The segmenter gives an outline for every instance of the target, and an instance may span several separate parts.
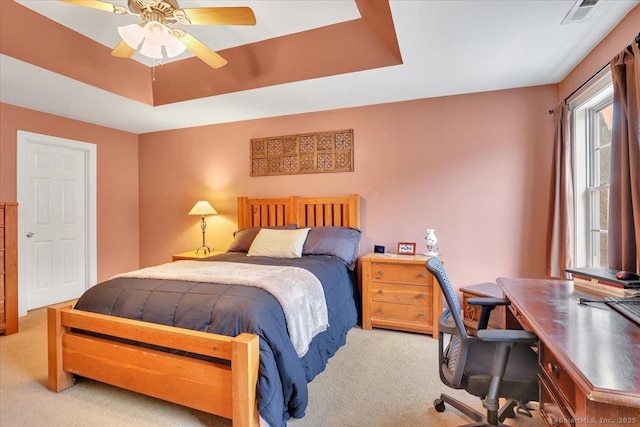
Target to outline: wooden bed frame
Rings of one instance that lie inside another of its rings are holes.
[[[238,197],[238,228],[244,228],[258,226],[283,226],[289,224],[295,224],[299,227],[328,226],[347,226],[355,228],[360,228],[360,197],[356,194],[352,194],[346,197],[302,198],[298,196],[276,199],[252,199],[244,197]]]
[[[213,334],[77,310],[73,309],[71,302],[48,307],[48,388],[57,393],[74,385],[74,375],[85,377],[231,419],[234,426],[256,426],[260,425],[256,402],[256,391],[259,362],[259,336],[244,333],[234,337]],[[295,224],[300,227],[323,226],[348,226],[358,228],[360,224],[360,196],[353,194],[345,197],[302,198],[297,196],[273,199],[238,198],[238,228]],[[123,343],[122,339],[179,350],[220,359],[220,363],[201,360],[160,351],[130,343]],[[79,331],[98,333],[100,337],[86,334]]]

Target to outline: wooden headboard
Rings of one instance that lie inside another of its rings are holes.
[[[360,197],[357,193],[342,197],[321,197],[307,198],[296,196],[292,196],[284,198],[268,198],[252,199],[245,197],[238,197],[238,228],[243,228],[261,226],[283,226],[289,224],[295,224],[299,227],[330,226],[346,226],[356,228],[360,228]]]

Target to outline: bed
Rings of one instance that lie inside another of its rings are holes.
[[[249,256],[240,249],[202,261],[178,261],[165,267],[177,269],[216,269],[232,264],[239,268],[262,268],[285,271],[290,267],[312,273],[321,282],[327,308],[328,324],[300,346],[296,340],[282,339],[283,333],[262,320],[272,317],[287,330],[289,315],[285,306],[277,308],[272,295],[264,289],[224,283],[209,284],[181,275],[168,280],[155,278],[153,268],[139,270],[148,276],[122,275],[92,287],[79,299],[75,307],[68,303],[48,307],[48,388],[56,393],[74,385],[74,375],[89,378],[231,419],[234,426],[258,426],[261,420],[271,425],[284,425],[289,416],[303,417],[307,401],[306,384],[325,368],[327,360],[345,343],[347,332],[357,320],[354,264],[324,252],[326,241],[317,237],[340,230],[359,228],[359,196],[354,194],[345,197],[304,198],[296,196],[273,199],[238,198],[238,229],[255,231],[254,242],[280,228],[293,228],[296,235],[300,229],[309,229],[303,248],[310,251],[300,258],[274,259],[259,252]],[[210,310],[211,319],[233,317],[231,321],[211,321],[205,328],[179,323],[192,314],[180,317],[174,305],[169,304],[169,314],[143,309],[171,319],[149,321],[130,319],[112,311],[103,314],[101,306],[136,307],[136,298],[121,298],[134,293],[141,300],[150,299],[140,294],[159,295],[170,286],[172,295],[184,288],[186,293],[177,298],[182,301],[191,289],[196,289],[197,299],[207,299],[197,292],[214,293],[216,310]],[[236,313],[212,314],[231,306],[230,302],[236,296],[249,304],[250,321]],[[120,292],[109,302],[94,303],[115,292]],[[344,286],[342,278],[334,281],[334,272],[337,278],[346,275],[349,286]],[[265,299],[267,309],[259,308],[256,301]],[[242,240],[237,236],[231,247]],[[311,232],[316,238],[314,246]]]

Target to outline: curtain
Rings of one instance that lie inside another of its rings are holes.
[[[640,267],[640,140],[639,132],[640,80],[640,57],[638,43],[633,43],[612,59],[611,66],[614,89],[613,112],[613,126],[611,148],[611,174],[609,208],[608,245],[609,267],[613,269],[638,271]]]
[[[564,102],[553,109],[553,116],[555,123],[554,150],[554,167],[552,179],[551,224],[551,230],[548,249],[549,255],[547,266],[547,273],[552,277],[567,279],[570,277],[564,269],[573,266],[574,243],[575,239],[574,222],[573,149],[569,136],[570,118],[570,109]]]

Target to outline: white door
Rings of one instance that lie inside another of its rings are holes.
[[[84,144],[41,135],[23,133],[27,136],[19,140],[18,202],[20,207],[19,244],[20,287],[23,291],[25,311],[44,306],[77,298],[89,287],[89,229],[88,188],[90,184],[87,170],[92,166]]]

